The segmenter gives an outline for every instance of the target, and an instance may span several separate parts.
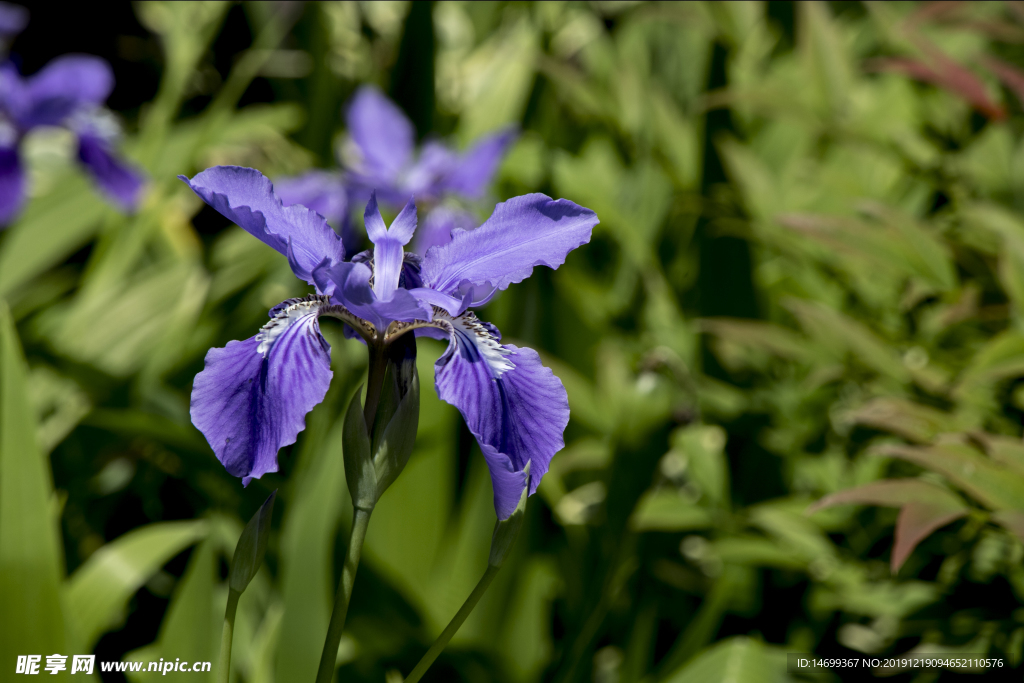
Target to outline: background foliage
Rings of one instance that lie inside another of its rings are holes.
[[[147,198],[137,215],[124,217],[103,202],[72,162],[68,139],[42,129],[25,141],[34,197],[0,240],[0,659],[9,667],[18,653],[95,652],[99,660],[173,658],[215,660],[229,557],[242,526],[273,488],[280,488],[267,563],[240,601],[233,666],[239,682],[313,680],[351,516],[341,456],[341,412],[365,371],[362,348],[327,323],[336,381],[294,447],[281,451],[281,472],[243,487],[223,470],[188,419],[188,394],[207,348],[253,335],[273,303],[305,292],[278,255],[204,207],[174,176],[221,163],[249,164],[276,178],[333,163],[344,133],[340,108],[359,83],[378,83],[408,112],[421,136],[440,135],[463,143],[513,123],[523,132],[501,169],[494,200],[536,190],[589,206],[602,218],[591,244],[498,297],[482,314],[513,340],[539,349],[568,389],[573,417],[510,562],[428,677],[436,681],[785,681],[785,653],[989,653],[1019,667],[1024,646],[1024,453],[1020,423],[1024,410],[1024,111],[1024,15],[1017,4],[699,3],[149,3],[116,6],[95,34],[79,30],[85,15],[38,12],[11,50],[28,74],[66,50],[97,53],[112,61],[119,83],[109,103],[126,121],[125,152],[150,174]],[[456,411],[425,387],[416,453],[373,516],[339,660],[342,681],[392,681],[410,670],[483,572],[494,516],[484,460]],[[889,672],[898,680],[953,679],[953,673]],[[443,347],[421,339],[422,377]]]

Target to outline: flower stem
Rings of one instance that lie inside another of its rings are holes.
[[[355,508],[353,524],[342,574],[316,678],[316,683],[332,683],[336,667],[337,653],[344,626],[358,564],[370,517],[371,510]]]
[[[437,658],[473,610],[489,586],[498,571],[499,567],[489,564],[485,572],[470,595],[448,625],[406,679],[403,683],[417,683]]]
[[[234,625],[238,601],[240,597],[241,593],[231,588],[229,592],[225,614],[221,648],[221,656],[217,679],[218,683],[228,683],[230,676],[231,653],[232,647]]]

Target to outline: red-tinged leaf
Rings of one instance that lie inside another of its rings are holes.
[[[894,479],[877,481],[858,487],[837,492],[824,497],[809,507],[806,512],[810,514],[824,508],[844,504],[862,504],[899,507],[909,504],[937,507],[948,511],[968,509],[956,494],[938,485],[919,479]]]
[[[934,47],[926,46],[925,49],[932,64],[908,58],[891,58],[875,60],[869,63],[868,67],[881,71],[904,73],[918,80],[930,83],[946,90],[960,97],[991,119],[998,120],[1005,118],[1005,110],[988,96],[983,82],[969,70]]]
[[[1019,101],[1024,105],[1024,72],[1016,67],[1003,61],[990,56],[985,55],[980,58],[981,63],[985,66],[1006,86],[1013,91]]]
[[[902,507],[897,520],[894,537],[894,545],[891,552],[891,570],[893,574],[897,572],[919,543],[937,529],[967,514],[967,508],[951,509],[942,504],[936,504],[913,502]]]
[[[851,423],[865,425],[896,434],[914,442],[927,443],[944,431],[948,431],[952,416],[935,409],[902,399],[890,397],[881,397],[872,400],[861,406],[846,413],[844,418]]]
[[[891,555],[891,571],[896,574],[918,543],[935,530],[967,514],[969,508],[956,494],[936,484],[917,479],[899,479],[873,482],[869,484],[829,495],[808,508],[808,513],[839,504],[870,504],[895,507],[901,507],[895,530],[894,543]]]
[[[990,519],[1015,535],[1019,540],[1024,541],[1024,512],[1013,510],[1004,510],[993,513]]]
[[[878,453],[908,461],[941,474],[981,504],[993,510],[1018,509],[1024,506],[1024,478],[1011,469],[986,457],[966,443],[948,441],[931,446],[917,447],[891,445],[880,448]]]

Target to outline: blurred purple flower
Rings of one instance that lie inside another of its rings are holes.
[[[514,131],[508,130],[483,137],[465,152],[459,153],[436,141],[427,141],[416,155],[413,125],[398,107],[373,86],[363,86],[356,93],[347,110],[346,117],[349,139],[343,153],[345,172],[313,171],[293,179],[278,181],[278,196],[287,204],[301,204],[319,212],[349,240],[356,238],[347,226],[347,207],[364,205],[375,191],[379,201],[397,209],[411,196],[422,204],[434,205],[448,197],[477,200],[482,198],[515,135]],[[447,231],[437,219],[433,221],[429,244],[424,246],[423,235],[417,236],[417,248],[423,254],[429,246],[448,243],[452,228],[466,228],[465,211],[457,222],[451,222],[455,209],[447,209]],[[346,187],[345,198],[340,198],[339,185]]]
[[[0,2],[0,39],[5,41],[19,34],[27,25],[29,17],[28,10],[22,6],[4,2]]]
[[[255,337],[210,350],[193,386],[191,417],[229,472],[246,482],[277,470],[276,451],[293,442],[304,427],[305,415],[324,398],[331,379],[330,347],[320,333],[318,319],[323,315],[340,318],[369,344],[386,344],[408,332],[449,341],[448,348],[435,365],[435,386],[440,397],[458,408],[478,441],[491,471],[497,517],[505,520],[514,510],[525,487],[534,493],[553,455],[562,448],[569,410],[565,389],[532,349],[501,344],[500,332],[468,309],[486,303],[494,293],[528,277],[537,264],[558,268],[571,250],[588,242],[597,215],[567,200],[553,200],[541,194],[526,195],[498,204],[489,220],[473,231],[455,231],[449,244],[432,248],[423,259],[404,250],[416,231],[416,206],[410,201],[388,228],[384,223],[372,193],[363,218],[374,249],[346,261],[341,239],[318,213],[301,206],[283,206],[269,180],[253,169],[215,166],[185,181],[204,201],[244,229],[287,256],[296,276],[314,285],[317,294],[284,302],[270,310],[271,320]]]
[[[136,207],[143,183],[141,174],[116,156],[113,146],[120,132],[113,115],[101,107],[113,88],[113,74],[108,64],[100,58],[86,55],[65,55],[52,61],[36,74],[23,79],[12,62],[0,65],[0,225],[6,225],[19,213],[26,195],[26,179],[19,152],[20,141],[28,131],[41,126],[59,126],[74,132],[78,139],[78,157],[106,195],[124,210],[130,211]]]

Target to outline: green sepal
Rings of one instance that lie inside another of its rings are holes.
[[[271,525],[272,512],[277,490],[275,489],[248,522],[241,535],[236,545],[231,565],[229,577],[229,585],[232,590],[240,594],[244,591],[258,571],[264,559]]]
[[[516,508],[508,518],[497,522],[492,536],[492,540],[488,562],[490,566],[498,568],[503,564],[518,535],[523,524],[529,489],[529,482],[530,462],[527,462],[524,472],[526,483]]]
[[[372,510],[377,500],[377,478],[370,452],[370,441],[359,397],[361,392],[361,386],[352,397],[345,419],[343,433],[343,454],[346,479],[354,507],[358,509]]]

